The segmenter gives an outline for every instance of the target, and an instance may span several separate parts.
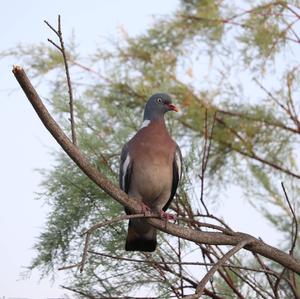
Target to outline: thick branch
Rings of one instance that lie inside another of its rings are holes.
[[[99,170],[92,166],[79,150],[70,140],[65,134],[49,113],[35,90],[23,69],[19,66],[13,66],[13,72],[16,78],[36,112],[45,126],[60,145],[69,156],[88,177],[103,190],[122,205],[128,208],[135,213],[140,213],[135,199],[130,197],[125,193],[110,182]],[[282,251],[263,242],[247,234],[241,233],[236,233],[230,236],[217,232],[204,232],[183,227],[169,223],[166,226],[165,222],[157,219],[151,219],[147,221],[155,227],[160,230],[175,236],[201,244],[222,245],[236,245],[246,239],[252,239],[251,244],[246,245],[245,249],[255,252],[277,262],[295,272],[300,274],[300,262],[291,256]]]

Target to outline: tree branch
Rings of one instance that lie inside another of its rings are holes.
[[[290,255],[293,255],[293,252],[295,248],[297,240],[298,234],[298,221],[294,210],[288,196],[283,182],[281,182],[281,185],[284,192],[285,198],[287,202],[292,215],[292,234],[291,232],[292,238],[292,243],[290,251],[289,250]]]
[[[189,299],[194,299],[201,298],[202,295],[206,284],[214,274],[214,273],[220,269],[227,260],[235,254],[246,245],[252,242],[252,239],[246,239],[241,242],[231,249],[216,262],[206,274],[203,278],[199,283],[196,289],[196,291],[194,295],[187,296],[186,298]]]
[[[198,262],[187,262],[181,261],[180,263],[177,261],[166,261],[162,262],[155,260],[147,260],[131,258],[121,257],[123,256],[117,256],[101,252],[91,251],[93,250],[88,250],[88,253],[95,255],[123,261],[140,263],[151,264],[173,265],[177,265],[180,264],[183,266],[187,265],[188,266],[192,265],[193,266],[214,266],[215,264],[216,263]],[[279,276],[279,273],[277,273],[272,270],[263,267],[261,268],[252,268],[243,266],[239,266],[232,264],[223,264],[222,267],[226,267],[226,268],[243,270],[255,272],[260,273],[266,273],[267,275],[271,275],[277,277]]]
[[[292,214],[292,223],[291,227],[292,227],[291,233],[292,239],[292,243],[291,247],[289,251],[289,253],[292,257],[297,240],[298,234],[298,223],[296,215],[290,201],[283,182],[281,182],[281,185],[287,202],[290,210]],[[278,298],[278,291],[279,285],[286,272],[286,267],[285,267],[277,279],[274,286],[274,292],[277,296]]]
[[[54,42],[50,39],[48,37],[48,41],[58,49],[61,53],[63,57],[64,64],[67,81],[69,97],[70,117],[71,128],[72,140],[73,144],[75,145],[77,144],[75,128],[74,112],[73,97],[73,93],[68,63],[62,34],[61,25],[61,18],[59,14],[58,16],[58,28],[57,30],[45,20],[45,24],[58,36],[60,42],[60,46],[59,46]]]
[[[16,78],[36,112],[45,126],[60,145],[69,156],[88,177],[104,191],[122,205],[130,210],[134,213],[140,213],[136,200],[130,197],[125,193],[109,181],[99,170],[92,166],[80,151],[70,140],[65,134],[47,110],[36,91],[32,85],[25,72],[20,66],[13,66],[13,72]],[[168,222],[167,226],[164,221],[157,219],[148,219],[149,224],[162,231],[181,238],[200,244],[223,245],[231,245],[235,246],[245,240],[252,240],[251,244],[246,245],[245,249],[262,255],[272,260],[277,262],[295,272],[300,274],[300,262],[288,254],[257,239],[250,235],[242,233],[236,233],[233,235],[228,235],[218,232],[204,232],[179,226]]]
[[[214,113],[212,126],[210,132],[210,134],[208,134],[208,111],[206,108],[205,111],[204,132],[204,142],[202,159],[201,166],[201,171],[200,178],[201,184],[200,201],[202,204],[205,210],[207,215],[209,215],[209,212],[204,201],[204,187],[205,173],[207,166],[208,163],[211,146],[212,141],[212,137],[216,119],[216,112]]]
[[[151,214],[147,215],[143,214],[135,214],[131,215],[124,215],[99,223],[95,224],[82,234],[82,236],[85,235],[85,240],[84,247],[82,255],[82,258],[80,262],[72,265],[62,267],[57,270],[64,270],[72,268],[78,267],[80,271],[80,273],[82,273],[86,262],[88,252],[89,242],[91,236],[94,231],[107,225],[109,225],[113,223],[125,220],[127,220],[135,218],[150,218],[155,217],[159,218],[161,217],[157,214]]]

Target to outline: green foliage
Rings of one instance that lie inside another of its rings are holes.
[[[63,60],[61,53],[55,48],[44,43],[39,44],[41,45],[22,45],[20,44],[15,47],[4,52],[0,53],[1,57],[12,56],[19,59],[28,66],[31,71],[33,76],[40,76],[45,74],[62,66]],[[70,53],[68,52],[67,54],[70,59],[76,59],[76,55],[74,51],[76,49],[70,49]]]
[[[267,2],[262,4],[254,9],[253,13],[249,14],[249,16],[244,25],[247,29],[245,34],[241,37],[241,41],[246,44],[245,50],[255,48],[259,51],[257,57],[268,58],[274,57],[275,53],[279,51],[281,46],[285,44],[287,32],[287,28],[283,27],[284,23],[283,17],[281,15],[287,7],[287,3],[283,1],[279,1],[275,3]],[[251,56],[247,58],[250,60]]]

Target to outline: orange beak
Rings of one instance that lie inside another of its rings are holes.
[[[179,110],[176,106],[172,104],[168,104],[169,109],[176,112],[179,112]]]

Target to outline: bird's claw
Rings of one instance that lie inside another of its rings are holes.
[[[177,219],[175,215],[167,213],[162,210],[160,212],[160,216],[161,218],[166,220],[167,221],[172,220],[176,221],[176,219]]]
[[[150,214],[151,212],[151,210],[149,206],[142,202],[141,205],[141,213],[145,215]]]

